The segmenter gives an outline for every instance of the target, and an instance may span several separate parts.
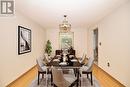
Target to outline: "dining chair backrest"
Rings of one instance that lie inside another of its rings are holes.
[[[61,69],[60,70],[53,67],[52,70],[53,82],[56,86],[60,87],[64,87],[65,84],[64,83],[65,80],[64,79],[63,73]]]
[[[49,61],[49,57],[47,53],[44,53],[44,57],[45,57],[47,61]]]
[[[82,57],[81,63],[86,65],[88,62],[88,57],[87,59],[85,52]]]
[[[62,50],[56,50],[55,53],[55,55],[61,55],[62,54]]]
[[[82,58],[83,61],[85,57],[85,53],[83,53]]]
[[[47,65],[49,63],[48,54],[45,53],[43,56],[43,60],[45,65]]]
[[[43,71],[41,67],[45,66],[43,62],[43,58],[41,57],[40,57],[36,59],[38,71],[42,72]]]
[[[92,57],[91,59],[91,56],[88,60],[87,67],[88,67],[88,71],[92,71],[92,67],[94,63],[94,58]]]

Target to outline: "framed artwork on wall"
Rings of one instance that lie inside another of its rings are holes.
[[[18,53],[19,55],[22,54],[26,53],[31,52],[31,30],[21,26],[18,26]]]
[[[74,47],[74,32],[69,32],[65,33],[61,32],[59,33],[59,37],[60,41],[59,39],[60,49],[69,49],[70,47]]]

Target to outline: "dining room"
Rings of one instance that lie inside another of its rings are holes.
[[[0,37],[1,41],[0,48],[1,48],[0,55],[0,69],[1,67],[0,76],[0,87],[130,87],[130,76],[128,68],[129,68],[130,55],[129,53],[130,45],[129,47],[130,41],[128,38],[130,37],[130,15],[130,0],[0,0]]]

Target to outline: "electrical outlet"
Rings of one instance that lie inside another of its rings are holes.
[[[108,61],[107,66],[110,67],[110,63]]]

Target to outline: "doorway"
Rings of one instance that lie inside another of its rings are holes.
[[[98,66],[98,28],[97,28],[93,30],[93,50],[94,56],[93,54],[95,61],[95,62]]]

